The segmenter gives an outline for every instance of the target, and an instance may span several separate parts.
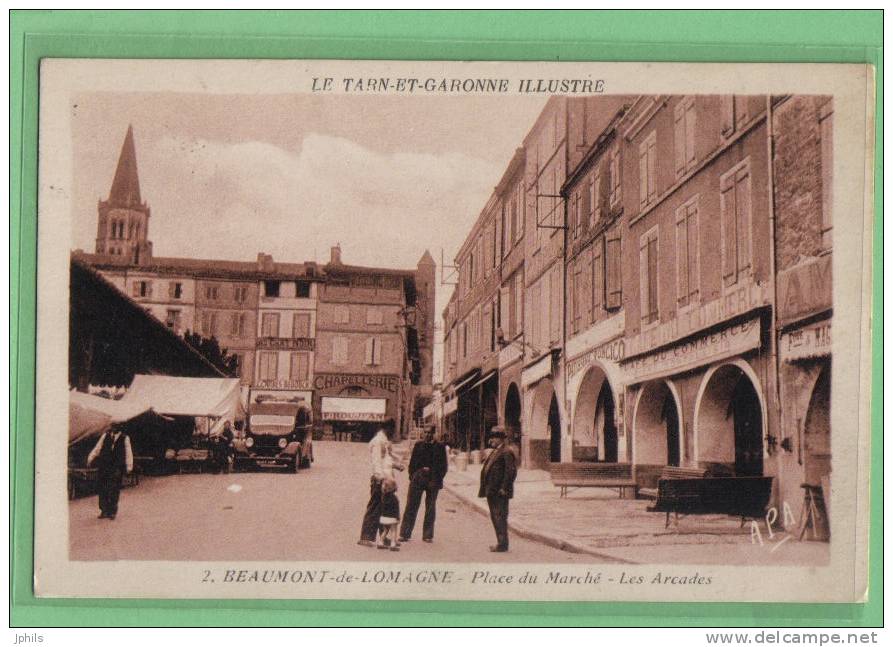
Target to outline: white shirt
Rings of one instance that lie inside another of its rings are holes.
[[[107,432],[100,436],[99,440],[94,448],[88,456],[87,461],[88,465],[92,464],[96,459],[101,451],[102,445],[106,435],[111,435],[113,441],[112,446],[123,436],[125,450],[126,472],[132,472],[134,465],[134,460],[130,441],[129,437],[120,433],[116,434],[110,434]]]
[[[383,479],[386,474],[385,458],[387,457],[392,460],[391,453],[391,444],[386,435],[383,431],[379,431],[369,443],[370,457],[372,476],[377,479]],[[392,465],[388,467],[387,471],[392,473]]]

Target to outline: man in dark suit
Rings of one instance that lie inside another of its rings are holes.
[[[430,543],[433,541],[437,497],[448,469],[447,455],[445,446],[435,440],[435,430],[433,426],[428,426],[425,431],[424,441],[414,444],[409,466],[410,483],[400,533],[400,541],[407,541],[411,538],[423,493],[425,496],[425,512],[423,524],[423,541]]]
[[[506,433],[502,427],[494,427],[491,432],[489,441],[492,451],[482,466],[479,492],[478,496],[487,500],[491,518],[497,538],[497,544],[489,547],[491,552],[506,552],[508,548],[508,521],[509,501],[513,495],[513,485],[517,472],[515,453],[506,442]]]
[[[100,512],[99,518],[114,520],[117,512],[120,491],[125,473],[132,472],[134,464],[130,440],[118,425],[114,425],[102,435],[94,448],[88,456],[87,464],[97,466],[97,484]]]

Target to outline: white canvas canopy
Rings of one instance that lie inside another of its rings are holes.
[[[239,380],[227,378],[199,378],[147,375],[137,374],[122,401],[148,407],[163,415],[205,417],[231,421],[240,416],[241,410]]]
[[[104,432],[111,424],[130,420],[146,413],[152,408],[138,402],[125,402],[121,400],[114,400],[76,391],[70,391],[69,420],[69,443],[74,443],[91,436],[95,437]]]

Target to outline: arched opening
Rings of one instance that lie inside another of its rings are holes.
[[[821,487],[823,478],[827,477],[831,471],[830,412],[830,395],[831,367],[828,363],[822,370],[813,389],[804,425],[804,459],[805,483]]]
[[[737,364],[726,364],[707,374],[697,408],[695,421],[700,463],[706,467],[730,469],[736,476],[759,476],[763,474],[763,411],[760,397],[750,376]]]
[[[561,423],[559,405],[551,379],[542,379],[527,395],[530,414],[527,419],[524,442],[527,446],[528,466],[535,468],[546,468],[556,455],[556,448],[560,461]]]
[[[561,462],[561,428],[560,417],[557,398],[553,393],[549,408],[548,417],[548,424],[550,444],[550,462]]]
[[[654,380],[643,385],[638,400],[634,417],[635,460],[637,464],[648,465],[679,466],[681,461],[681,450],[680,417],[677,400],[668,382],[661,380]]]
[[[596,365],[589,368],[581,382],[577,394],[574,412],[573,441],[573,461],[594,461],[617,462],[619,453],[618,446],[618,431],[616,421],[616,405],[614,392],[604,370],[600,366]]]
[[[505,425],[514,443],[520,446],[521,430],[521,403],[520,394],[517,385],[511,383],[507,390],[504,411],[504,417]]]

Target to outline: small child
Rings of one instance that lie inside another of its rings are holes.
[[[378,544],[378,549],[389,549],[393,551],[399,551],[399,544],[397,532],[397,528],[400,517],[399,510],[399,501],[396,495],[397,485],[396,481],[390,477],[385,477],[382,481],[382,494],[380,512],[380,522]]]

